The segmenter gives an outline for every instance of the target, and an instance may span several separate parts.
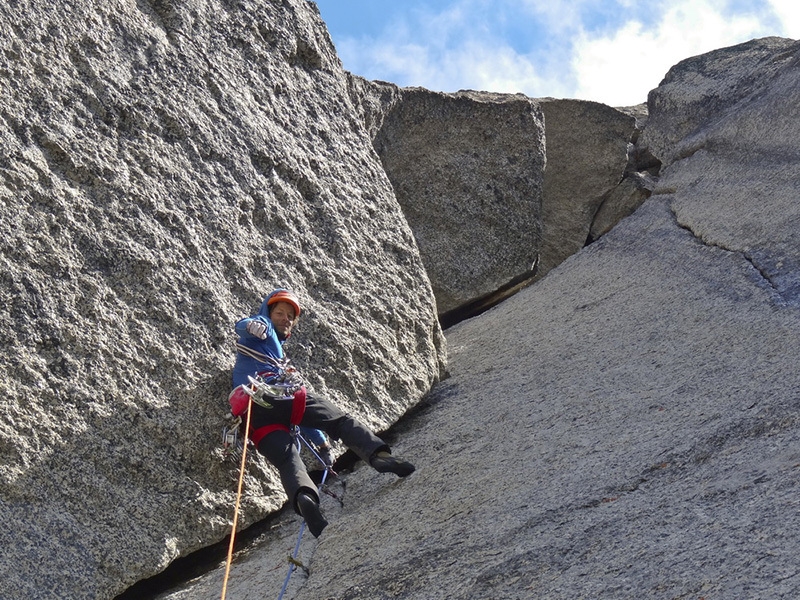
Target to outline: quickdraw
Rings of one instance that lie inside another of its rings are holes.
[[[223,458],[236,457],[242,450],[244,445],[241,438],[240,433],[243,422],[241,416],[235,416],[229,416],[230,422],[223,426],[222,431],[222,436]]]

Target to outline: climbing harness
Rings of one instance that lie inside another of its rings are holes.
[[[312,444],[305,439],[300,432],[299,425],[305,410],[306,391],[302,380],[297,371],[289,365],[288,360],[279,361],[269,358],[270,370],[259,374],[255,377],[248,377],[249,383],[237,387],[229,396],[232,416],[229,423],[223,427],[222,434],[223,456],[229,458],[241,454],[239,473],[232,528],[223,583],[221,600],[225,600],[233,553],[235,536],[241,499],[248,444],[252,443],[257,448],[259,441],[269,433],[278,429],[288,430],[293,437],[298,453],[303,443],[324,468],[322,479],[317,491],[323,492],[328,474],[336,475],[331,466],[325,462]],[[269,400],[292,400],[292,408],[289,427],[281,424],[270,424],[251,431],[250,426],[251,407],[253,402],[265,408],[273,408]],[[306,524],[303,519],[293,553],[288,558],[290,565],[278,600],[282,600],[292,574],[298,567],[308,574],[309,570],[297,557]],[[246,413],[246,419],[242,431],[242,417]]]

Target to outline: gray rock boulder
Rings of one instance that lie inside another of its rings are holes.
[[[545,119],[547,168],[545,173],[542,209],[542,241],[541,260],[537,274],[538,279],[583,247],[588,241],[600,207],[605,205],[605,210],[592,235],[598,237],[609,230],[621,218],[634,210],[644,199],[634,178],[620,188],[628,163],[628,148],[635,130],[636,119],[624,112],[599,103],[579,100],[560,100],[546,98],[540,100]]]
[[[773,118],[781,107],[768,105],[777,85],[791,88],[791,82],[787,80],[797,53],[797,40],[768,37],[687,59],[677,64],[668,72],[658,88],[650,92],[648,103],[650,115],[644,138],[646,144],[665,166],[688,157],[708,145],[707,130],[718,120],[720,128],[745,106],[749,107],[748,112],[762,113],[761,108],[770,111],[763,116]],[[737,142],[737,149],[747,148],[747,142],[759,141],[759,148],[779,148],[791,147],[792,121],[787,121],[769,132],[748,130],[737,132],[727,130]],[[781,79],[783,83],[776,83],[775,78]]]
[[[800,177],[798,139],[800,123],[791,110],[800,100],[800,86],[797,65],[800,42],[777,38],[765,38],[684,61],[671,69],[661,86],[651,93],[649,103],[656,117],[645,132],[645,141],[669,168],[665,171],[656,193],[670,195],[677,221],[706,244],[742,254],[758,271],[769,286],[787,302],[794,304],[800,300],[800,205],[797,201]],[[691,184],[691,194],[685,191]]]
[[[541,205],[544,164],[544,132],[541,112],[536,102],[524,96],[465,91],[454,94],[438,93],[419,88],[408,88],[394,91],[379,82],[373,89],[382,96],[379,110],[366,105],[367,127],[375,123],[374,145],[418,244],[437,302],[439,314],[446,320],[449,314],[504,289],[532,278],[541,246]]]
[[[411,231],[349,96],[348,81],[314,5],[302,0],[248,2],[245,6],[216,1],[149,2],[107,5],[86,0],[46,4],[21,0],[0,10],[0,146],[0,353],[0,518],[8,525],[0,536],[0,598],[110,598],[136,581],[160,571],[175,558],[222,539],[230,531],[237,467],[216,455],[233,364],[233,322],[255,310],[266,292],[279,285],[295,288],[306,308],[289,348],[295,362],[317,392],[325,394],[378,430],[383,430],[420,399],[444,371],[445,350],[431,289]],[[249,465],[240,524],[250,524],[282,506],[284,499],[275,471],[257,458]]]
[[[381,81],[370,81],[352,74],[348,74],[348,88],[356,113],[363,123],[371,139],[374,140],[380,131],[386,116],[402,98],[402,88],[394,84]]]
[[[529,99],[524,96],[467,92],[444,94],[351,77],[351,95],[386,170],[417,241],[436,297],[441,322],[446,326],[466,315],[474,314],[512,294],[610,230],[619,220],[632,213],[651,193],[660,163],[636,142],[648,112],[644,106],[616,109],[597,103],[577,100]]]

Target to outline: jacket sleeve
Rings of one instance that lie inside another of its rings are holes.
[[[255,316],[242,319],[235,324],[235,328],[236,332],[240,337],[254,339],[259,339],[247,332],[247,325],[253,321],[259,321],[266,325],[267,328],[266,332],[268,337],[274,328],[270,320],[260,315]]]

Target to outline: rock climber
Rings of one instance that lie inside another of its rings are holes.
[[[415,471],[415,465],[391,455],[389,446],[364,425],[327,400],[303,390],[305,397],[305,409],[299,417],[297,403],[294,399],[280,400],[269,399],[274,408],[266,408],[254,402],[250,404],[252,412],[249,436],[258,450],[278,469],[284,489],[296,512],[302,516],[312,534],[318,538],[328,523],[321,511],[317,488],[309,476],[289,430],[290,421],[304,428],[323,431],[332,438],[340,440],[377,471],[405,477]],[[281,360],[285,358],[283,347],[301,313],[300,303],[295,293],[280,287],[270,293],[263,301],[258,313],[237,322],[235,328],[238,335],[236,363],[233,372],[234,390],[231,395],[231,403],[243,384],[249,384],[248,377],[270,369],[269,359]]]

